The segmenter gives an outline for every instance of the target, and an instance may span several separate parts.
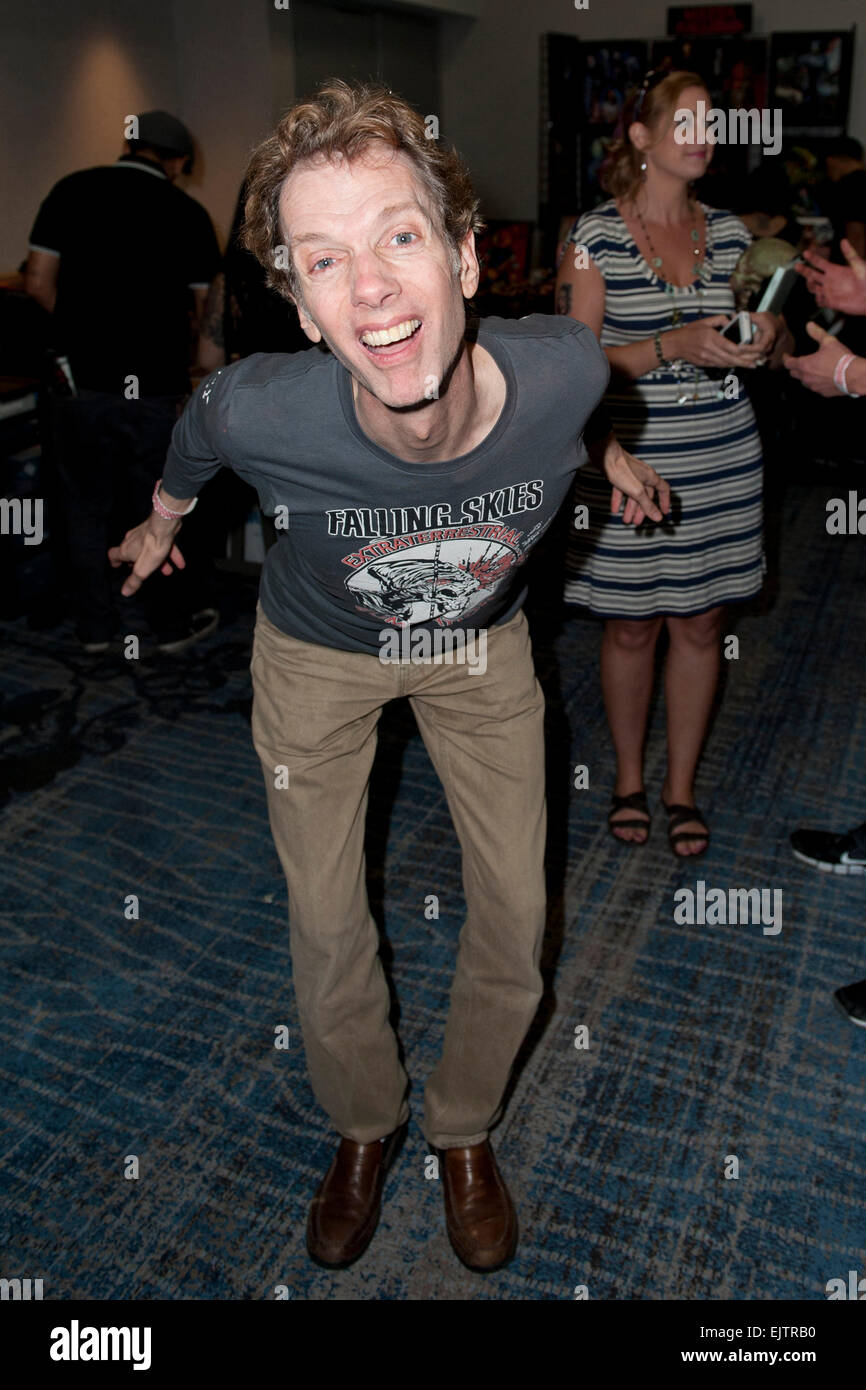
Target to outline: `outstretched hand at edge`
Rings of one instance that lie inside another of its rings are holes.
[[[154,515],[125,534],[122,543],[109,549],[108,558],[114,569],[123,564],[131,564],[133,569],[122,586],[121,594],[126,597],[133,595],[157,568],[165,575],[170,575],[174,568],[185,569],[185,559],[173,540],[180,528],[180,522],[167,523]]]

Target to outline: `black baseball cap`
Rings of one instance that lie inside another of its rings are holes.
[[[151,146],[180,155],[191,157],[193,153],[193,142],[189,131],[179,119],[162,110],[153,110],[138,114],[138,144]]]

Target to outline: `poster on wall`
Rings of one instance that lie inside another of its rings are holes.
[[[767,104],[767,81],[768,47],[766,38],[723,37],[716,38],[691,38],[658,40],[652,43],[652,66],[697,72],[708,88],[712,106],[727,110],[733,108],[764,108]]]
[[[667,14],[667,34],[674,36],[689,35],[693,36],[708,35],[714,36],[727,34],[740,35],[749,33],[752,28],[752,5],[710,5],[669,7]]]
[[[767,104],[768,43],[766,39],[723,36],[656,40],[651,44],[652,67],[695,72],[707,87],[710,107],[727,111],[734,108],[763,110]],[[761,162],[760,146],[719,144],[714,146],[712,160],[697,189],[700,197],[713,206],[729,206],[731,186],[741,181]]]
[[[648,44],[641,40],[586,41],[581,44],[582,72],[582,111],[587,126],[611,129],[618,123],[625,98],[631,88],[640,85],[648,65]]]
[[[601,186],[599,179],[601,169],[614,136],[614,131],[605,131],[597,128],[586,130],[582,138],[582,154],[581,211],[589,210],[607,200],[610,196]]]
[[[782,111],[782,118],[786,131],[822,130],[826,133],[843,133],[847,122],[850,92],[853,40],[851,32],[841,31],[781,33],[771,35],[770,60],[770,104]]]
[[[584,120],[581,104],[582,78],[581,43],[571,35],[545,34],[541,38],[539,98],[539,224],[542,235],[541,253],[546,264],[553,264],[556,248],[557,229],[563,218],[576,216],[581,204],[581,131]]]
[[[620,120],[624,101],[631,91],[641,83],[649,65],[649,43],[643,40],[584,41],[581,45],[581,87],[580,104],[582,127],[580,139],[581,156],[580,209],[584,211],[597,205],[608,197],[598,182],[599,171]]]

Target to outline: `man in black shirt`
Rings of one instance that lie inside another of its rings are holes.
[[[853,137],[843,136],[827,142],[824,153],[827,181],[820,193],[820,208],[832,221],[834,236],[830,256],[830,262],[842,267],[847,259],[840,243],[845,239],[858,257],[866,256],[866,169],[864,165],[862,145]],[[862,416],[859,408],[851,401],[812,399],[806,420],[811,440],[807,444],[807,457],[828,457],[838,463],[861,465],[865,455]],[[839,336],[858,357],[866,356],[866,320],[847,315]],[[799,356],[809,351],[810,344],[800,338],[796,346]]]
[[[127,151],[115,164],[79,171],[60,179],[42,203],[33,226],[25,278],[26,290],[52,315],[51,346],[68,359],[74,395],[53,401],[51,439],[64,499],[79,638],[89,651],[105,651],[117,625],[106,553],[110,540],[149,503],[183,399],[189,392],[190,310],[199,319],[210,282],[219,267],[219,250],[210,218],[202,206],[174,185],[180,173],[192,163],[192,140],[182,123],[164,111],[141,113]],[[155,582],[147,596],[147,618],[162,651],[178,651],[216,626],[216,610],[205,609],[194,560],[190,572]]]
[[[863,160],[863,146],[851,137],[845,136],[833,141],[827,148],[825,155],[826,170],[830,185],[827,191],[828,213],[832,221],[837,245],[845,236],[859,256],[866,256],[866,167]]]

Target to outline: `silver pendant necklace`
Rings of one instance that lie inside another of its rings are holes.
[[[703,273],[707,258],[709,228],[707,223],[707,241],[702,252],[697,216],[697,204],[690,199],[692,219],[690,234],[695,259],[693,283],[697,291],[699,312],[698,317],[702,317],[703,307]],[[658,254],[636,201],[634,207],[636,215],[651,253],[651,264],[657,272],[663,268],[663,258]],[[684,404],[691,400],[695,404],[699,399],[698,383],[699,379],[698,370],[695,366],[692,381],[692,394],[685,392],[678,397],[677,404]],[[683,324],[683,312],[680,306],[672,303],[671,314],[671,328],[677,328]],[[677,288],[689,288],[675,286],[665,276],[657,275],[664,285],[664,292],[673,300]]]
[[[695,278],[698,278],[703,263],[700,242],[700,234],[697,223],[697,204],[691,201],[692,223],[690,231],[690,237],[693,244],[693,252],[695,259]],[[635,212],[651,252],[651,263],[657,271],[663,267],[663,258],[659,256],[653,243],[641,213],[635,202]],[[666,284],[671,284],[666,277],[658,277],[665,279]]]

